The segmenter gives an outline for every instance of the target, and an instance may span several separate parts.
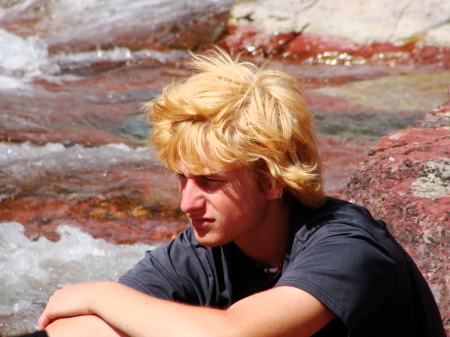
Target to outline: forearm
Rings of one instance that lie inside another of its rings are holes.
[[[90,302],[90,309],[94,313],[119,330],[131,336],[149,336],[154,337],[187,336],[191,335],[212,337],[219,327],[225,324],[225,311],[215,309],[186,305],[156,298],[141,293],[135,290],[120,284],[112,282],[104,282],[95,285],[95,294]]]
[[[78,316],[58,319],[52,322],[45,330],[49,337],[76,337],[85,336],[108,337],[126,337],[128,336],[112,326],[96,315],[84,315],[82,316]]]
[[[49,324],[58,319],[80,316],[79,319],[95,315],[119,331],[131,336],[162,336],[166,337],[192,335],[212,337],[214,331],[224,331],[216,328],[223,326],[225,311],[221,310],[187,305],[160,299],[147,295],[121,284],[113,282],[76,284],[67,286],[57,291],[51,296],[47,305],[38,322],[39,329],[45,329],[51,333],[56,330],[55,326],[60,323]],[[53,333],[54,337],[66,336],[59,329],[58,333]],[[74,331],[85,328],[85,324],[79,327],[74,326]],[[73,319],[68,319],[71,324]],[[98,327],[94,326],[94,332]]]
[[[279,287],[250,296],[234,304],[226,310],[187,305],[151,297],[126,286],[112,282],[101,282],[101,283],[73,285],[56,292],[51,298],[39,321],[40,328],[46,327],[48,322],[60,317],[96,315],[118,332],[131,336],[162,337],[194,336],[199,337],[239,336],[254,337],[263,336],[267,337],[294,336],[298,337],[311,336],[335,317],[334,313],[311,295],[299,289],[291,287]],[[66,335],[55,333],[53,337],[66,337]],[[76,336],[91,334],[77,334]]]
[[[309,294],[301,290],[289,287],[277,288],[248,297],[236,303],[226,310],[187,305],[151,297],[120,284],[110,282],[99,286],[101,294],[94,297],[98,299],[109,297],[108,301],[97,300],[93,301],[92,308],[95,313],[118,329],[131,336],[164,337],[194,336],[201,337],[244,336],[248,337],[265,336],[294,336],[299,337],[312,335],[329,322],[335,317],[334,313]]]

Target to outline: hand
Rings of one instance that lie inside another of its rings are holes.
[[[93,312],[90,306],[90,301],[93,297],[95,293],[95,288],[99,286],[99,283],[85,283],[81,284],[68,285],[57,291],[51,296],[47,305],[44,311],[41,315],[38,321],[38,326],[39,330],[43,330],[54,319],[62,317],[68,317],[93,314]]]

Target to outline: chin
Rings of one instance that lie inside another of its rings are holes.
[[[210,234],[199,234],[194,228],[195,237],[198,243],[206,247],[216,247],[221,246],[229,242],[221,238],[214,238],[214,236]]]

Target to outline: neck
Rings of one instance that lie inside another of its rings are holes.
[[[242,242],[234,241],[244,253],[258,264],[265,267],[276,267],[282,264],[284,258],[290,222],[291,208],[291,204],[287,203],[280,199],[277,199],[272,206],[268,208],[266,220],[252,237]]]

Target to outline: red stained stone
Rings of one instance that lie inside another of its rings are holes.
[[[127,244],[138,242],[152,243],[170,240],[187,226],[187,220],[179,209],[179,200],[176,177],[155,167],[141,166],[128,167],[124,165],[118,167],[110,168],[106,176],[99,174],[94,167],[85,172],[54,172],[31,189],[22,192],[9,199],[5,199],[0,202],[0,220],[5,221],[17,221],[25,226],[25,234],[34,240],[43,235],[52,240],[58,239],[55,229],[62,224],[68,224],[79,228],[97,238],[103,238],[114,243]]]
[[[344,111],[348,112],[353,111],[363,111],[362,107],[360,107],[352,100],[347,98],[341,97],[333,97],[309,90],[308,89],[306,96],[306,100],[309,106],[315,109],[328,112],[330,113],[335,112],[340,112]]]
[[[413,257],[427,280],[431,285],[446,325],[447,332],[450,332],[450,281],[448,277],[450,273],[449,255],[450,249],[450,182],[449,177],[450,155],[450,112],[445,112],[449,101],[435,111],[429,114],[422,120],[417,122],[413,127],[392,133],[384,137],[371,149],[369,157],[362,162],[351,176],[345,192],[347,198],[368,208],[374,216],[384,220],[393,234]]]
[[[322,53],[329,51],[339,51],[343,53],[351,53],[360,48],[358,44],[347,38],[335,36],[325,36],[313,34],[300,34],[293,39],[290,43],[286,51],[292,54],[302,55],[303,54],[312,55]]]
[[[400,45],[389,43],[382,43],[360,44],[346,37],[293,32],[281,34],[273,33],[267,33],[257,30],[252,24],[237,25],[227,25],[221,38],[217,44],[235,54],[243,51],[243,55],[257,56],[261,55],[267,57],[289,61],[306,61],[313,64],[328,62],[327,64],[344,64],[348,65],[357,64],[403,65],[412,64],[439,64],[444,67],[450,67],[450,48],[443,48],[431,46],[417,46],[413,40]]]
[[[77,144],[87,146],[97,146],[112,143],[122,143],[131,146],[136,146],[137,142],[129,137],[111,133],[92,128],[63,129],[53,130],[55,129],[45,130],[37,129],[33,130],[21,128],[10,128],[0,130],[0,142],[7,142],[20,143],[27,141],[37,144],[45,144],[49,142],[57,143],[61,143],[65,145],[70,145]]]
[[[168,51],[172,49],[188,49],[195,50],[201,46],[213,43],[221,33],[229,14],[228,10],[224,10],[213,12],[207,11],[188,14],[172,22],[165,22],[155,27],[147,25],[124,26],[106,27],[107,33],[102,32],[96,35],[92,34],[87,40],[82,37],[68,41],[61,41],[49,39],[50,46],[48,51],[52,54],[63,52],[72,52],[91,51],[99,48],[104,49],[110,49],[116,46],[126,47],[132,50],[140,50],[145,49],[163,51]]]
[[[326,194],[338,198],[344,198],[344,190],[349,176],[360,162],[366,158],[369,145],[365,142],[344,142],[335,137],[327,136],[322,136],[318,138],[320,156],[324,164],[323,169],[324,186]]]

